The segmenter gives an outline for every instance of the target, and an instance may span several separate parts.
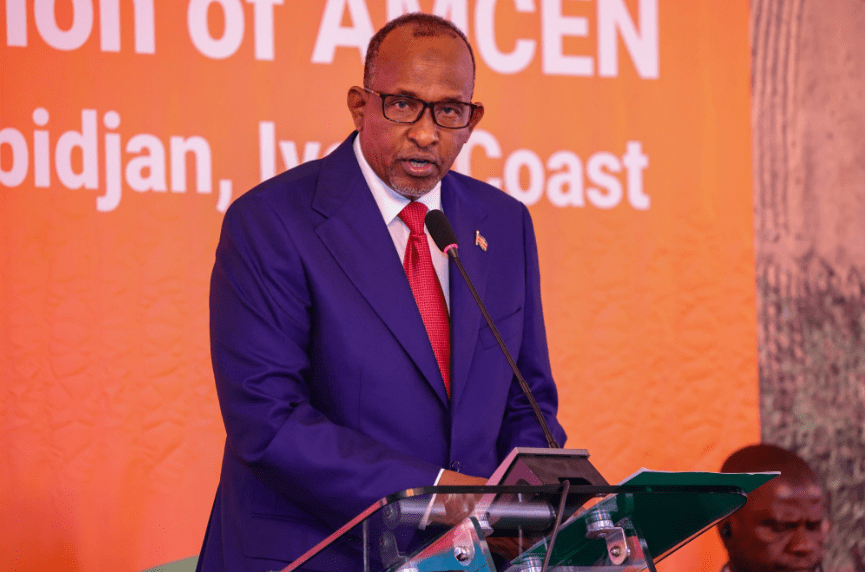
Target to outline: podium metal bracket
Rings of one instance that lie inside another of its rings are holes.
[[[615,565],[622,565],[630,555],[624,528],[615,525],[612,520],[610,513],[602,510],[595,510],[586,516],[586,522],[587,528],[586,537],[590,539],[602,538],[606,541],[607,553],[611,562]]]

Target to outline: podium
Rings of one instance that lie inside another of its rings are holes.
[[[654,564],[744,505],[747,494],[772,478],[778,473],[732,474],[688,472],[676,473],[641,470],[618,485],[608,485],[590,463],[585,450],[516,449],[490,479],[495,485],[476,487],[425,487],[401,491],[378,501],[289,566],[283,572],[528,572],[635,572],[645,569],[656,572]]]

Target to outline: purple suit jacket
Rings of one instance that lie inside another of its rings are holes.
[[[353,134],[329,156],[285,172],[238,198],[225,215],[211,282],[211,351],[217,391],[227,434],[221,476],[197,569],[205,571],[260,571],[281,569],[372,503],[401,489],[432,485],[441,467],[487,477],[514,446],[546,446],[544,436],[506,361],[455,266],[451,271],[452,398],[448,400],[439,369],[396,249],[352,151]],[[550,370],[540,298],[537,253],[531,220],[525,206],[492,186],[452,172],[442,180],[442,207],[457,233],[462,261],[535,395],[558,442],[564,444],[565,434],[556,420],[557,396]],[[489,241],[487,252],[474,245],[477,230]]]

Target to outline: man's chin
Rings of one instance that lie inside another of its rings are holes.
[[[740,563],[730,566],[731,572],[819,572],[820,569],[819,562],[812,565],[798,565],[800,564],[791,565],[769,562],[750,562]]]
[[[817,572],[819,569],[819,563],[805,566],[776,566],[773,572]]]
[[[423,196],[432,190],[438,182],[438,180],[406,181],[395,178],[388,183],[400,195],[411,200],[415,200]]]

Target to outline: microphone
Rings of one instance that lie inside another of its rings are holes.
[[[425,223],[434,242],[441,251],[458,259],[457,249],[458,243],[456,235],[452,227],[444,214],[441,210],[433,209],[428,212],[425,218]],[[453,252],[450,252],[451,248]]]
[[[425,218],[425,223],[433,240],[439,249],[450,256],[454,261],[509,364],[532,408],[544,433],[549,448],[556,449],[560,447],[553,437],[529,386],[523,377],[479,296],[459,258],[456,234],[442,210],[429,210]]]

